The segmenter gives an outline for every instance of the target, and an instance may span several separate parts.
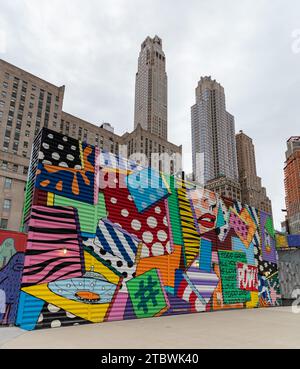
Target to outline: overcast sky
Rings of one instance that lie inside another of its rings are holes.
[[[286,140],[292,135],[300,135],[300,2],[275,0],[194,0],[106,0],[12,0],[0,0],[0,57],[57,85],[66,85],[64,110],[91,122],[99,124],[104,121],[111,122],[119,134],[133,128],[134,94],[135,76],[140,45],[147,35],[159,35],[163,41],[163,48],[166,54],[169,83],[169,139],[176,144],[182,144],[185,155],[191,154],[190,108],[194,103],[195,88],[200,76],[210,75],[224,85],[228,111],[234,115],[236,120],[236,131],[242,130],[253,138],[256,148],[257,168],[273,204],[275,223],[278,228],[283,216],[280,210],[285,207],[284,200],[283,171]],[[185,172],[191,172],[191,155],[184,160]]]

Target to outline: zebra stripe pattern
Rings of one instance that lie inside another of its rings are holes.
[[[29,226],[27,249],[25,255],[25,260],[23,277],[22,282],[23,287],[77,277],[83,276],[83,266],[81,260],[81,252],[78,233],[75,210],[68,207],[53,207],[33,206]]]

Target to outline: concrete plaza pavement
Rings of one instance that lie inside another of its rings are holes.
[[[300,314],[294,314],[290,306],[264,309],[222,311],[210,313],[164,317],[159,318],[86,325],[71,327],[27,332],[17,328],[0,328],[0,348],[4,349],[25,348],[51,348],[60,349],[67,348],[76,349],[83,348],[106,349],[118,348],[129,349],[135,348],[146,349],[179,349],[224,348],[300,348]]]

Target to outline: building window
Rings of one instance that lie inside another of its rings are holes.
[[[12,183],[12,179],[10,178],[5,178],[4,187],[6,189],[11,189]]]
[[[28,173],[29,168],[28,167],[24,167],[23,170],[23,174],[25,175],[29,174]]]
[[[8,211],[11,209],[11,200],[9,199],[5,199],[3,205],[3,210]]]
[[[7,82],[3,82],[3,88],[7,89],[8,87],[8,83]]]
[[[5,102],[6,101],[0,100],[0,108],[4,108]]]
[[[13,172],[18,172],[18,166],[19,165],[15,164],[13,166]]]
[[[8,162],[7,161],[3,161],[1,167],[3,170],[7,170],[8,168]]]
[[[6,219],[0,219],[0,229],[2,229],[6,230],[8,226],[8,220]]]

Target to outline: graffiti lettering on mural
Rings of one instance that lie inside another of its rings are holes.
[[[238,283],[239,289],[249,291],[253,291],[258,292],[258,270],[256,267],[249,265],[241,263],[238,263],[237,267],[238,271]]]
[[[18,299],[17,325],[28,330],[93,323],[230,309],[278,306],[281,302],[274,229],[271,215],[259,211],[249,206],[223,198],[212,192],[176,178],[117,156],[44,128],[35,142],[26,193],[26,205],[24,209],[24,227],[28,232],[23,272],[16,276],[22,279]],[[15,245],[15,253],[8,240],[0,262],[6,265],[0,273],[21,255]],[[5,321],[13,308],[8,309],[5,304]]]

